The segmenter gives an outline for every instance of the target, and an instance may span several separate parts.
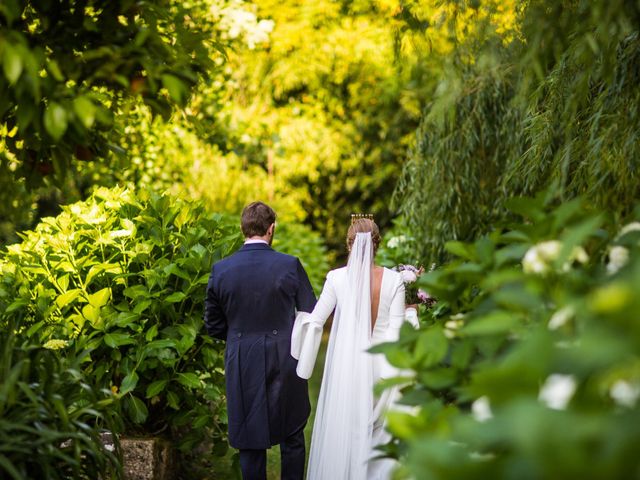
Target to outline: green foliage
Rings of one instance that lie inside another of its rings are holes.
[[[205,440],[224,450],[225,424],[222,345],[213,341],[203,331],[202,317],[205,287],[212,263],[233,252],[241,240],[236,223],[216,214],[207,214],[201,206],[143,191],[138,193],[117,189],[99,189],[88,201],[65,207],[58,217],[45,219],[34,231],[26,233],[22,243],[8,247],[2,263],[4,297],[11,300],[3,315],[19,319],[27,335],[43,343],[52,340],[69,341],[62,354],[89,350],[82,370],[101,388],[111,389],[116,393],[128,433],[161,432],[168,426],[179,447],[188,451]]]
[[[210,57],[214,36],[207,2],[148,2],[142,7],[130,1],[99,2],[74,0],[62,3],[25,0],[3,2],[0,12],[0,53],[4,75],[0,75],[0,123],[6,130],[1,138],[11,157],[3,153],[3,170],[16,172],[12,176],[35,181],[54,170],[61,178],[72,155],[82,161],[105,156],[110,146],[108,132],[113,122],[113,116],[128,97],[139,97],[158,114],[168,117],[173,105],[185,105],[192,87],[206,70],[214,67]]]
[[[522,149],[518,141],[518,133],[514,126],[520,123],[520,112],[509,107],[514,94],[508,73],[506,78],[497,77],[504,72],[470,79],[457,94],[455,110],[443,121],[435,108],[424,119],[417,133],[417,141],[397,189],[402,202],[400,209],[407,224],[417,239],[412,243],[419,257],[443,261],[443,239],[470,239],[485,231],[495,217],[495,213],[503,198],[499,183],[508,159],[520,156]]]
[[[317,297],[320,294],[326,275],[330,268],[327,259],[326,247],[320,235],[307,227],[299,224],[283,223],[278,222],[273,247],[279,251],[298,257],[303,265],[308,275]]]
[[[118,428],[118,421],[112,409],[113,399],[110,391],[96,389],[81,371],[80,358],[74,359],[61,358],[56,352],[37,345],[33,345],[22,336],[14,333],[12,324],[4,323],[0,338],[0,434],[0,478],[23,480],[38,478],[57,479],[69,479],[120,478],[120,466],[115,455],[104,448],[99,435],[102,429],[113,431]]]
[[[515,199],[508,205],[518,217],[508,228],[497,230],[471,243],[451,242],[445,246],[456,259],[446,266],[421,276],[421,285],[440,300],[437,307],[424,313],[420,330],[403,329],[399,343],[379,347],[396,366],[416,371],[411,384],[404,389],[402,402],[413,407],[411,411],[390,413],[388,421],[397,443],[388,450],[406,453],[405,473],[417,479],[480,478],[508,479],[535,478],[626,478],[639,467],[635,446],[640,439],[640,329],[637,316],[640,306],[640,222],[635,222],[609,236],[610,219],[578,200],[558,205],[551,194],[542,194],[531,200]]]
[[[419,262],[412,247],[415,243],[415,239],[402,221],[398,216],[393,222],[393,227],[387,231],[383,233],[383,240],[378,249],[375,260],[377,264],[390,268],[403,264],[410,264],[418,267]]]
[[[456,49],[423,116],[415,145],[396,191],[396,204],[416,237],[414,248],[423,259],[441,260],[447,256],[444,245],[450,239],[469,241],[490,229],[492,224],[508,217],[504,200],[517,195],[532,195],[554,183],[565,200],[581,195],[620,218],[630,212],[638,195],[638,150],[637,133],[640,128],[637,112],[640,48],[637,29],[640,8],[633,2],[584,1],[560,2],[539,0],[530,2],[518,13],[518,33],[510,41],[480,18],[476,22],[480,27]],[[460,2],[448,2],[463,10],[457,13],[462,19],[472,6],[462,7]]]
[[[401,169],[401,162],[420,113],[420,101],[414,93],[417,83],[411,67],[413,60],[395,63],[393,6],[378,1],[336,2],[331,0],[294,2],[263,0],[255,3],[258,18],[273,22],[273,31],[261,42],[234,51],[229,58],[232,73],[227,86],[227,104],[217,117],[224,130],[224,143],[215,138],[222,152],[229,152],[223,170],[238,186],[253,181],[255,195],[273,204],[278,212],[286,212],[290,219],[304,222],[322,234],[333,255],[345,253],[344,240],[351,212],[373,212],[383,227],[390,223],[389,199]],[[242,188],[227,188],[242,195]]]

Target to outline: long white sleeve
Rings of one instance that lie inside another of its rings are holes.
[[[311,377],[316,360],[322,336],[322,332],[324,324],[335,308],[337,300],[335,288],[333,284],[332,277],[333,272],[329,272],[319,299],[314,309],[311,313],[303,312],[298,312],[294,325],[292,333],[291,350],[291,355],[298,360],[298,363],[296,371],[299,377],[307,379]]]
[[[403,322],[405,321],[405,290],[404,283],[399,275],[398,278],[393,296],[391,302],[389,316],[389,329],[386,341],[396,341],[399,337],[399,332]]]

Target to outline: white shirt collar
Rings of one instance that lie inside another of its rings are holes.
[[[246,245],[251,244],[255,244],[262,243],[268,245],[268,242],[264,240],[258,239],[254,239],[256,240],[245,240],[244,244]]]

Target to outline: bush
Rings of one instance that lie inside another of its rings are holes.
[[[204,334],[202,317],[205,287],[212,262],[226,256],[238,246],[240,237],[237,226],[223,216],[205,213],[202,207],[144,191],[137,194],[117,188],[112,190],[100,189],[87,201],[65,207],[58,217],[44,219],[34,231],[25,233],[23,243],[8,247],[2,264],[4,297],[12,300],[3,317],[18,318],[25,334],[43,344],[51,341],[61,343],[60,355],[69,355],[88,350],[83,369],[99,388],[111,389],[117,396],[128,433],[158,433],[168,428],[180,448],[189,451],[206,438],[223,451],[226,447],[226,414],[224,399],[222,346]]]
[[[327,257],[326,247],[320,234],[303,225],[286,223],[278,223],[276,229],[273,246],[276,249],[285,253],[299,257],[308,275],[317,297],[319,295],[329,268]]]
[[[97,388],[110,390],[119,401],[112,406],[122,416],[127,434],[148,434],[166,431],[184,452],[193,452],[195,446],[213,443],[214,452],[222,455],[226,450],[226,409],[224,395],[223,344],[207,336],[203,328],[204,293],[212,263],[234,252],[242,242],[238,218],[206,213],[201,205],[143,191],[137,193],[117,188],[112,190],[100,189],[88,200],[65,207],[58,217],[44,219],[34,231],[23,234],[23,243],[9,246],[0,264],[1,280],[2,323],[15,322],[24,336],[41,345],[57,347],[60,356],[72,358],[86,352],[81,367]],[[276,247],[284,252],[300,256],[317,292],[328,269],[324,247],[319,236],[303,226],[279,224]]]
[[[80,371],[76,360],[67,361],[51,350],[31,344],[15,334],[12,325],[5,325],[6,329],[0,333],[0,423],[0,477],[18,480],[40,478],[53,479],[75,479],[120,478],[120,466],[115,455],[103,447],[100,437],[100,429],[115,430],[119,424],[109,410],[113,401],[110,390],[95,390]]]
[[[407,453],[405,471],[420,479],[486,478],[503,479],[542,478],[627,478],[640,468],[635,446],[640,440],[640,321],[640,223],[634,222],[615,235],[607,234],[607,217],[587,209],[579,199],[551,209],[549,196],[541,195],[534,200],[513,200],[509,208],[524,218],[507,229],[496,231],[472,243],[450,242],[445,247],[457,259],[445,267],[421,276],[421,285],[440,300],[438,307],[423,314],[421,330],[404,329],[399,343],[381,346],[393,364],[416,371],[411,383],[403,392],[403,403],[414,406],[414,412],[391,413],[388,424],[396,439],[387,451]]]

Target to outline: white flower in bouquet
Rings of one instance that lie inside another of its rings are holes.
[[[572,375],[558,374],[553,374],[548,376],[544,384],[541,388],[539,394],[538,399],[550,408],[558,410],[564,410],[575,392],[577,385],[575,379]]]
[[[416,281],[418,277],[415,272],[414,272],[410,270],[404,270],[400,272],[402,276],[404,284],[405,283],[412,283]]]
[[[414,283],[423,272],[425,270],[422,268],[418,268],[412,265],[405,264],[401,264],[396,267],[397,271],[401,273],[403,280],[404,284],[410,283]]]
[[[424,304],[431,307],[436,301],[428,292],[414,285],[417,280],[424,271],[423,267],[418,268],[412,265],[402,264],[394,268],[401,274],[405,288],[405,302],[407,305],[420,304]]]

